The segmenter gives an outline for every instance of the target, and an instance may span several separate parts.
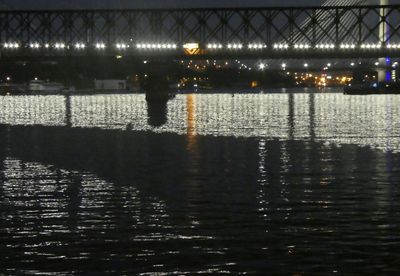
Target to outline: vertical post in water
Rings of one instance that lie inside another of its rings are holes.
[[[389,0],[380,0],[380,6],[381,4],[380,13],[380,18],[379,35],[380,43],[383,47],[388,42],[387,40],[388,34],[387,11],[387,7],[385,7],[389,4]],[[378,70],[378,81],[381,82],[390,81],[391,77],[390,72],[387,68],[390,64],[390,58],[388,57],[384,57],[379,59],[379,64],[380,68]]]

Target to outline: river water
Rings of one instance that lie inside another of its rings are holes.
[[[166,102],[146,102],[145,95],[49,96],[0,96],[0,274],[43,274],[50,275],[93,274],[138,274],[249,273],[306,275],[313,274],[394,274],[400,270],[400,97],[395,95],[347,96],[337,93],[320,93],[226,94],[181,94]]]

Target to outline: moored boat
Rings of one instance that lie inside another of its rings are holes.
[[[56,82],[45,82],[41,80],[34,80],[29,82],[28,89],[30,92],[37,93],[57,93],[61,92],[64,88],[65,87],[61,84]]]

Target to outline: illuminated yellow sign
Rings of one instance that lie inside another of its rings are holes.
[[[200,43],[187,43],[183,45],[184,51],[185,49],[185,54],[190,55],[197,55],[201,54],[201,50],[199,44]]]

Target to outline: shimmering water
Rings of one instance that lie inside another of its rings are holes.
[[[144,95],[50,96],[0,96],[0,274],[98,274],[103,272],[122,274],[260,273],[281,274],[396,274],[400,268],[400,96],[345,96],[341,94],[208,94],[178,95],[167,103],[147,103]]]

